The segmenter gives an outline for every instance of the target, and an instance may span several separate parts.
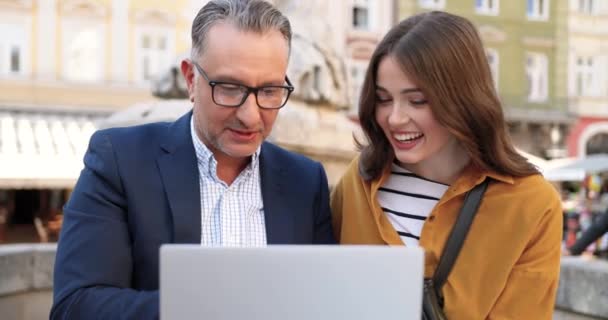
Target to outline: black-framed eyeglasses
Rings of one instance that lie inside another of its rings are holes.
[[[193,64],[208,83],[212,90],[212,99],[215,104],[225,107],[240,107],[246,100],[250,93],[254,93],[258,107],[265,109],[280,109],[285,105],[290,95],[295,89],[286,75],[285,80],[288,86],[280,86],[274,85],[258,87],[250,87],[242,84],[210,80],[204,70],[196,62],[192,61]]]

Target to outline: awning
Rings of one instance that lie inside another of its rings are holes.
[[[573,159],[569,158],[546,160],[537,156],[528,153],[520,149],[516,148],[519,153],[528,159],[528,161],[536,166],[548,181],[582,181],[585,176],[585,172],[575,168],[563,168],[574,161]]]
[[[594,154],[579,158],[569,158],[560,163],[556,163],[547,173],[550,175],[555,176],[559,175],[563,176],[570,175],[567,177],[560,180],[580,181],[584,180],[585,176],[597,173],[608,172],[608,154]]]
[[[24,110],[16,109],[0,109],[0,189],[24,189],[69,188],[73,187],[83,167],[82,159],[87,147],[89,138],[96,129],[96,122],[107,115],[103,113],[89,113],[77,111]]]

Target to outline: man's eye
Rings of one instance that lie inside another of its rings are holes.
[[[243,93],[243,89],[241,86],[230,84],[223,84],[217,86],[217,93],[225,95],[231,95],[235,96],[239,95]]]
[[[281,93],[280,88],[272,87],[261,88],[261,93],[265,95],[271,96],[276,95]]]
[[[234,84],[223,84],[219,85],[219,87],[224,90],[239,90],[242,88],[238,85]]]

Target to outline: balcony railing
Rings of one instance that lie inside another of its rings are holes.
[[[569,108],[570,103],[568,98],[549,97],[543,101],[531,101],[525,96],[517,96],[501,95],[500,97],[505,113],[507,119],[513,121],[528,121],[548,123],[569,123],[574,121],[572,114]]]

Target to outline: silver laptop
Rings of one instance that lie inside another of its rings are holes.
[[[225,320],[257,319],[272,320],[329,319],[333,320],[406,319],[420,319],[423,277],[423,250],[416,247],[358,246],[271,246],[264,248],[208,248],[197,245],[162,245],[160,253],[160,307],[161,319],[202,319]]]

